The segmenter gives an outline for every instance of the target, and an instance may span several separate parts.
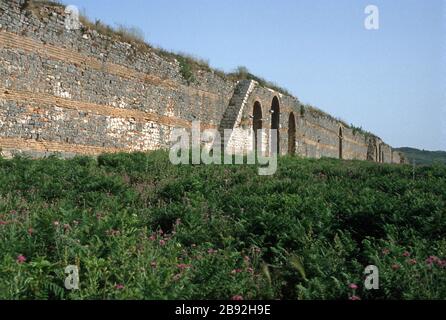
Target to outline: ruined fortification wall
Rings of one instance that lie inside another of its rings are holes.
[[[58,151],[62,153],[93,153],[124,150],[150,150],[167,147],[172,127],[189,127],[192,120],[201,120],[204,126],[217,127],[232,95],[234,84],[206,71],[196,75],[197,83],[188,85],[181,75],[179,64],[170,63],[151,51],[141,51],[126,43],[118,42],[94,31],[66,30],[64,26],[64,9],[42,9],[45,16],[42,20],[21,10],[24,0],[0,1],[0,105],[1,145],[3,150],[16,149],[28,150],[34,153]]]
[[[90,29],[66,30],[64,7],[42,6],[34,14],[27,8],[27,0],[0,0],[0,144],[2,155],[8,156],[22,151],[33,156],[42,156],[55,153],[65,156],[123,151],[145,151],[169,147],[172,130],[178,127],[189,129],[193,120],[200,120],[202,128],[211,128],[220,130],[237,128],[251,136],[256,123],[266,130],[262,140],[264,149],[269,149],[269,131],[276,116],[280,136],[280,151],[283,155],[290,152],[310,157],[329,157],[399,163],[399,157],[378,138],[354,131],[333,118],[304,108],[296,98],[286,96],[247,80],[235,83],[212,71],[204,70],[195,73],[196,82],[190,83],[184,79],[179,61],[166,59],[148,47],[143,48],[108,37]],[[235,148],[242,148],[249,144],[243,135],[233,134],[229,144]],[[254,105],[261,105],[261,121],[254,117]]]
[[[268,131],[272,126],[272,118],[273,100],[277,99],[280,110],[280,126],[279,130],[280,150],[281,154],[295,153],[307,157],[317,158],[326,157],[349,159],[366,160],[388,163],[392,163],[392,152],[391,147],[387,145],[379,138],[375,136],[358,132],[332,117],[305,107],[295,98],[283,95],[267,88],[256,86],[250,95],[240,118],[235,127],[241,130],[246,130],[246,134],[242,138],[251,134],[254,126],[254,107],[257,103],[261,108],[261,128],[266,129],[262,141],[267,151],[272,138],[268,137]],[[244,141],[240,139],[237,144],[242,150]],[[383,154],[381,158],[377,155],[379,151]],[[253,149],[252,142],[248,148]],[[291,131],[295,127],[295,134]]]

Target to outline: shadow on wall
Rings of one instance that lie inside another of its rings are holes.
[[[273,140],[272,143],[272,149],[275,153],[279,153],[280,155],[280,106],[279,101],[277,97],[274,97],[273,99],[271,108],[270,113],[272,114],[271,119],[271,129],[276,130],[277,130],[277,137],[274,142]]]

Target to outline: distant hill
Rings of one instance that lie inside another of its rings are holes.
[[[399,148],[395,150],[399,151],[404,153],[409,162],[412,164],[415,159],[416,164],[423,165],[430,165],[436,162],[440,162],[446,164],[446,151],[429,151],[412,148],[404,147],[406,148]]]

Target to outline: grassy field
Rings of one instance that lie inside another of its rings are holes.
[[[35,160],[20,158],[0,161],[0,298],[9,299],[356,299],[446,299],[446,166],[419,167],[413,175],[412,167],[326,159],[314,160],[285,157],[279,160],[279,169],[274,177],[257,176],[256,166],[172,166],[165,152],[155,152],[150,154],[133,154],[105,155],[95,159],[83,157],[70,160],[49,159]],[[370,264],[377,265],[380,273],[380,289],[369,291],[364,288],[364,268]],[[80,289],[71,291],[64,289],[65,269],[69,265],[78,265],[80,272]]]

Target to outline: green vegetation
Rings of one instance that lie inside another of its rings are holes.
[[[188,61],[187,59],[181,56],[179,56],[177,60],[179,61],[180,67],[180,71],[182,75],[182,77],[186,80],[188,84],[190,84],[196,81],[193,71],[193,67],[192,66]]]
[[[371,136],[375,136],[373,134],[368,131],[364,130],[362,127],[358,127],[353,124],[351,124],[348,126],[351,130],[352,128],[353,135],[360,134],[362,134],[366,139]]]
[[[32,10],[37,9],[43,5],[45,5],[55,7],[63,8],[65,7],[60,1],[54,0],[25,0],[22,5],[22,10]]]
[[[356,128],[352,125],[348,125],[345,121],[339,118],[337,118],[314,106],[310,104],[303,104],[305,105],[301,105],[300,113],[303,117],[307,111],[316,117],[320,117],[327,118],[333,121],[337,122],[345,127],[350,128],[354,128],[357,130],[355,131],[359,132],[359,128]]]
[[[100,20],[96,20],[93,24],[84,16],[81,16],[80,20],[81,19],[83,26],[88,28],[93,29],[102,34],[111,37],[118,38],[120,41],[135,44],[140,44],[144,42],[144,32],[140,29],[136,27],[131,27],[119,24],[114,27],[112,27],[104,23]]]
[[[118,24],[114,27],[112,27],[104,23],[100,20],[90,21],[86,14],[84,13],[79,17],[84,28],[96,30],[98,32],[109,37],[112,37],[121,41],[130,43],[139,47],[143,44],[146,46],[143,31],[137,27]],[[43,12],[40,10],[44,7],[52,7],[61,10],[65,10],[65,5],[59,1],[43,0],[25,0],[21,9],[33,14],[40,19],[44,18],[48,18],[48,12]]]
[[[446,164],[446,151],[431,151],[421,150],[413,148],[400,148],[395,150],[402,152],[406,157],[411,164],[413,164],[414,160],[417,165],[431,165],[437,162],[441,163]]]
[[[292,95],[287,89],[283,88],[272,82],[266,80],[251,73],[247,68],[243,66],[239,66],[233,73],[229,73],[226,77],[235,81],[242,80],[253,80],[259,83],[260,86],[264,87],[269,88],[277,92],[281,93],[285,95],[292,96]]]
[[[260,299],[446,299],[446,166],[419,167],[413,176],[413,167],[327,159],[316,160],[287,157],[280,159],[278,172],[272,177],[258,176],[256,166],[172,166],[166,152],[104,155],[96,159],[81,157],[70,160],[52,158],[39,160],[20,158],[0,161],[0,299],[189,299],[230,298]],[[381,290],[369,291],[364,289],[363,274],[365,267],[371,264],[379,266]],[[80,291],[67,291],[64,287],[64,268],[70,264],[80,267]]]

